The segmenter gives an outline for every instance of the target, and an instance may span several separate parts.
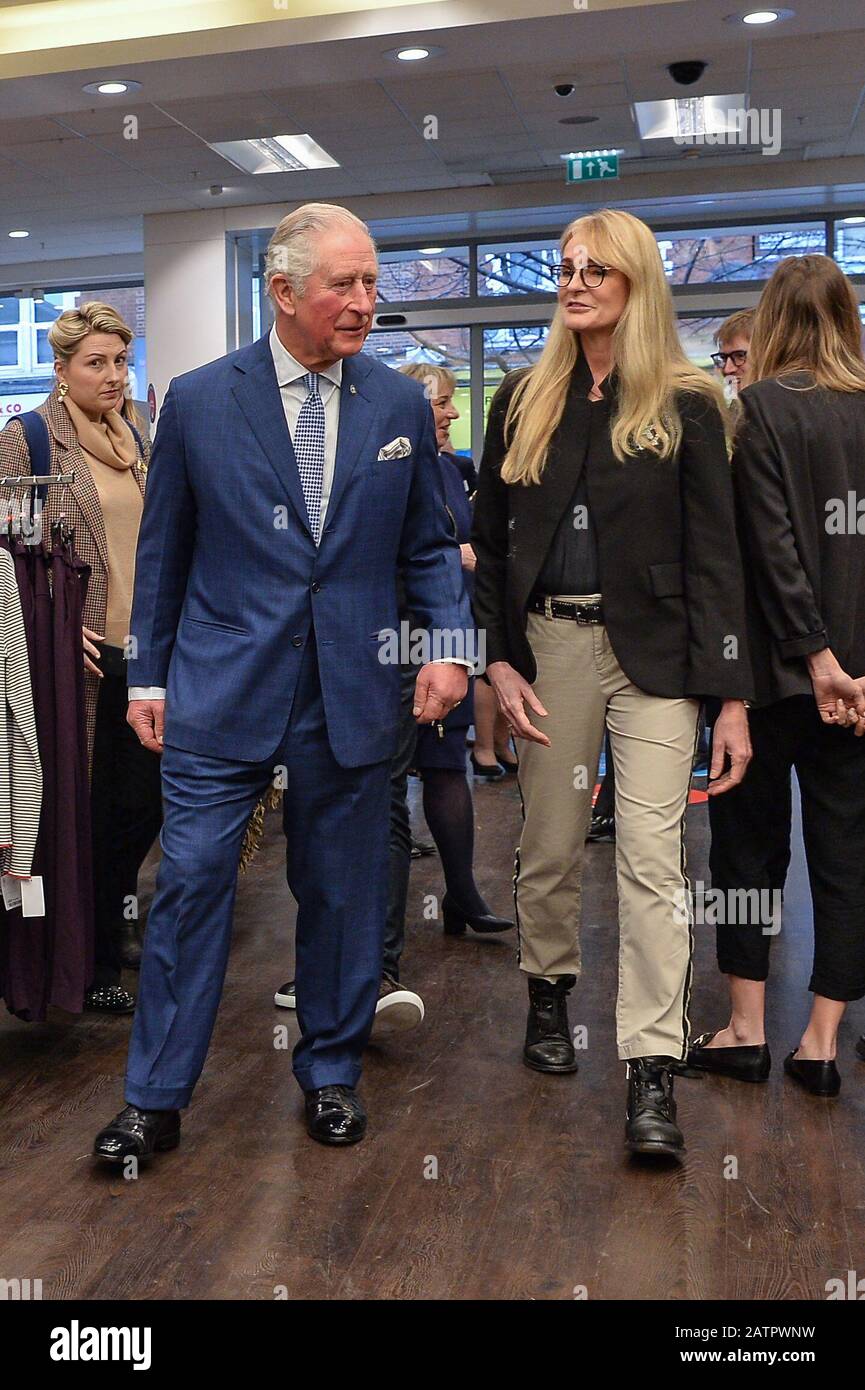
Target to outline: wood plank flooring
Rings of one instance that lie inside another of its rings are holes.
[[[590,1299],[825,1299],[826,1280],[865,1270],[865,1068],[851,1049],[865,1022],[863,1005],[850,1007],[838,1060],[845,1082],[838,1102],[810,1099],[784,1079],[780,1064],[806,1018],[810,952],[809,901],[801,863],[793,864],[784,932],[773,944],[770,1027],[775,1072],[765,1088],[718,1079],[678,1080],[676,1094],[689,1152],[683,1168],[641,1169],[623,1152],[624,1069],[614,1055],[616,932],[613,846],[590,846],[585,894],[584,975],[571,1000],[571,1023],[585,1023],[589,1041],[576,1076],[544,1078],[520,1064],[526,993],[510,938],[450,939],[423,917],[424,896],[444,891],[437,857],[413,865],[403,979],[423,995],[428,1018],[416,1033],[368,1049],[362,1091],[371,1118],[367,1140],[347,1150],[327,1150],[307,1139],[289,1051],[274,1048],[274,1027],[297,1028],[292,1015],[272,1007],[273,989],[291,975],[293,904],[284,882],[278,817],[272,817],[258,863],[241,881],[227,986],[206,1070],[184,1122],[182,1146],[127,1183],[89,1158],[93,1135],[120,1106],[129,1021],[57,1014],[37,1027],[0,1013],[0,1277],[42,1278],[44,1298],[125,1299],[468,1299],[571,1300],[585,1292]],[[519,831],[519,798],[511,780],[475,788],[478,881],[495,911],[509,912],[512,855]],[[715,971],[713,930],[699,927],[691,1021],[694,1032],[726,1022],[724,983]],[[689,811],[688,860],[691,877],[707,880],[705,803]],[[412,784],[415,824],[423,830],[417,784]],[[153,863],[142,876],[145,903],[153,887]]]

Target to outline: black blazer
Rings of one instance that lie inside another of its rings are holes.
[[[491,406],[475,504],[472,542],[477,558],[474,607],[477,626],[486,630],[486,664],[505,659],[531,683],[538,673],[526,635],[527,605],[557,527],[570,502],[586,458],[589,507],[595,524],[607,631],[618,662],[631,681],[645,692],[666,697],[752,698],[754,692],[747,645],[742,566],[735,532],[733,488],[720,413],[705,396],[682,392],[678,402],[683,422],[683,440],[677,455],[662,460],[646,449],[622,463],[615,459],[608,427],[600,448],[586,453],[585,436],[589,427],[591,371],[581,354],[573,373],[561,422],[552,437],[545,470],[539,485],[505,484],[499,475],[505,452],[504,419],[511,392],[522,373],[511,373],[500,386]],[[614,408],[615,379],[603,386]]]
[[[865,496],[865,391],[845,392],[816,387],[810,373],[799,372],[749,385],[741,394],[743,416],[734,447],[733,470],[738,515],[745,554],[749,633],[758,705],[812,691],[805,656],[829,646],[847,673],[857,678],[865,672],[865,507],[856,508]]]

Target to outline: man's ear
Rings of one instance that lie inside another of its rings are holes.
[[[296,293],[282,274],[275,274],[271,280],[271,293],[276,306],[285,314],[292,317],[296,316]]]

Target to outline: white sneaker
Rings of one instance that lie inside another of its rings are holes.
[[[290,1009],[296,1009],[295,982],[292,980],[282,986],[275,992],[274,999],[274,1004],[278,1007]]]
[[[380,994],[376,1009],[371,1032],[371,1038],[378,1039],[398,1033],[410,1031],[419,1025],[423,1020],[425,1013],[423,1001],[418,994],[402,987],[399,983],[384,974],[380,988]]]

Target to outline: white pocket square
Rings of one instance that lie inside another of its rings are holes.
[[[396,438],[381,448],[377,457],[377,461],[389,461],[405,457],[411,454],[412,450],[410,441],[407,437],[401,436]]]

